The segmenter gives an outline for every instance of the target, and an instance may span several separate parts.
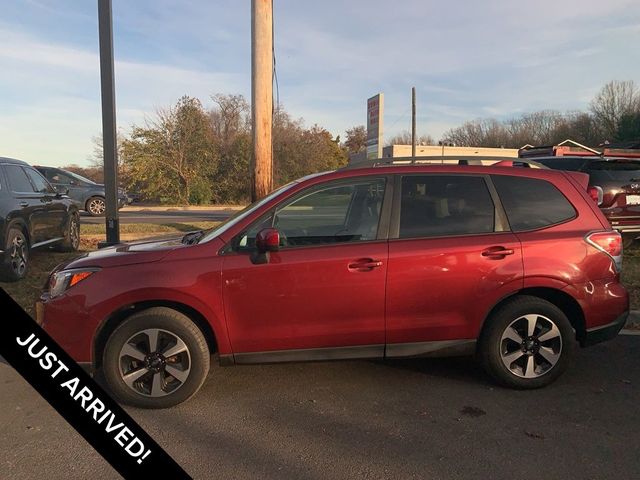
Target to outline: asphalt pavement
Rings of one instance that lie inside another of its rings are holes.
[[[152,210],[130,211],[119,211],[119,219],[121,224],[134,223],[167,224],[165,223],[181,223],[211,221],[223,221],[233,214],[235,210],[221,210],[197,210],[193,211],[173,210],[162,211]],[[81,224],[105,224],[105,217],[93,217],[85,212],[81,212]]]
[[[126,409],[194,478],[397,479],[640,479],[640,418],[637,414],[640,401],[640,336],[621,336],[610,342],[580,350],[568,371],[554,385],[537,391],[515,391],[494,386],[470,359],[426,359],[394,361],[357,361],[227,367],[213,366],[208,379],[198,395],[185,404],[168,410],[152,411]],[[0,363],[0,478],[97,479],[119,478],[116,472],[9,367]]]

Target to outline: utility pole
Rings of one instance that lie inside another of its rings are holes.
[[[117,177],[117,148],[115,106],[114,66],[113,47],[112,6],[111,0],[98,0],[99,34],[100,67],[101,81],[102,121],[105,193],[106,210],[105,214],[106,232],[106,241],[99,243],[99,248],[120,243],[119,232]]]
[[[272,155],[273,84],[273,0],[252,0],[252,102],[253,162],[253,175],[252,200],[260,199],[267,195],[272,189],[272,172],[273,168]]]
[[[412,87],[412,129],[411,133],[412,137],[412,157],[415,161],[416,149],[416,91],[415,87]]]

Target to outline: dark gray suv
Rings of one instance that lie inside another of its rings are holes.
[[[0,157],[0,278],[4,281],[16,281],[24,277],[28,267],[31,249],[42,247],[54,247],[63,251],[74,251],[78,249],[80,238],[80,221],[77,207],[64,191],[54,189],[39,172],[23,161]]]
[[[79,209],[87,211],[91,216],[101,216],[105,214],[105,188],[103,184],[99,184],[78,174],[57,167],[37,166],[35,168],[41,172],[56,189],[64,188],[68,189],[68,195],[72,199]],[[121,208],[129,203],[129,198],[124,190],[119,189],[118,207]]]

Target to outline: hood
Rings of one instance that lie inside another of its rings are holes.
[[[183,248],[186,246],[181,241],[183,235],[158,239],[119,244],[112,247],[108,247],[87,253],[57,268],[59,269],[87,267],[111,267],[147,263],[158,261],[165,257],[170,252],[178,248]]]

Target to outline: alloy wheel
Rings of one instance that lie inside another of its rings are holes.
[[[562,351],[562,336],[556,324],[550,318],[537,314],[528,314],[520,317],[509,324],[502,334],[500,344],[500,353],[502,362],[511,373],[522,378],[537,378],[549,372],[559,362]]]
[[[19,277],[23,276],[27,267],[28,255],[28,247],[25,238],[20,234],[18,234],[13,237],[10,248],[10,263],[12,271]]]
[[[93,198],[89,203],[88,208],[91,214],[96,215],[103,215],[106,209],[105,201],[103,199],[97,198]]]
[[[189,350],[185,342],[177,335],[169,331],[161,329],[145,329],[131,336],[121,349],[119,356],[121,378],[128,387],[138,394],[151,397],[160,397],[168,395],[174,392],[186,382],[191,368],[191,358]]]
[[[80,240],[80,229],[78,219],[76,215],[73,215],[70,220],[69,231],[69,238],[71,247],[75,250],[78,248]]]

